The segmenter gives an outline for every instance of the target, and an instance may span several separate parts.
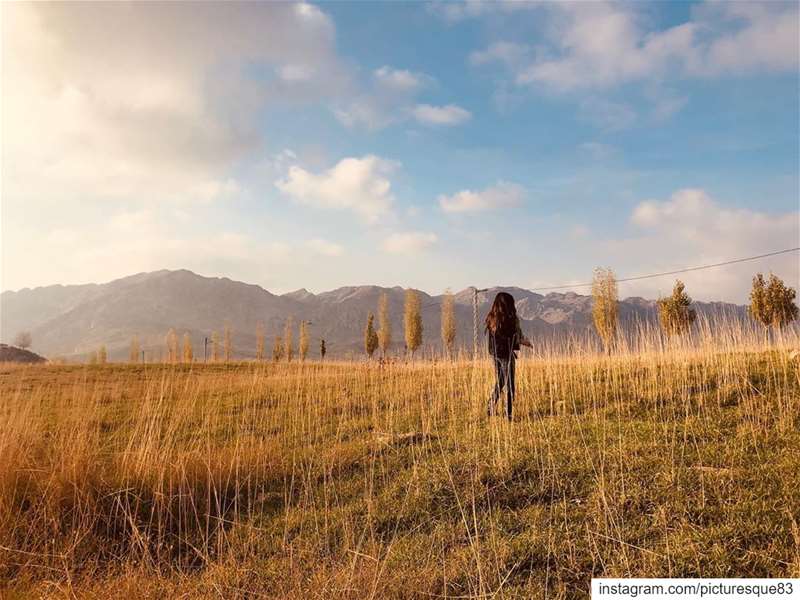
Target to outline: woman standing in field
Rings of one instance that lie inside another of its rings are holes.
[[[515,351],[519,350],[521,345],[532,347],[531,343],[522,333],[520,322],[516,312],[514,297],[505,292],[500,292],[496,296],[485,321],[486,329],[489,339],[489,352],[493,359],[495,369],[496,383],[488,407],[488,416],[494,416],[497,402],[504,387],[506,388],[507,406],[507,420],[512,421],[512,408],[515,391]]]

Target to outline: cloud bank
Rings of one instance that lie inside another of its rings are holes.
[[[286,177],[275,182],[276,187],[283,193],[297,202],[313,207],[338,210],[350,210],[361,216],[365,221],[373,223],[390,213],[394,200],[388,175],[396,169],[398,164],[372,155],[368,155],[361,158],[345,158],[329,169],[319,173],[313,173],[298,166],[290,167]]]
[[[493,186],[480,191],[462,190],[450,196],[444,195],[439,196],[438,201],[441,209],[446,213],[473,213],[517,206],[521,204],[525,194],[524,188],[516,184],[505,182],[500,182]]]
[[[407,255],[412,255],[417,254],[431,247],[438,241],[438,237],[434,233],[426,232],[410,231],[404,232],[394,233],[388,236],[384,241],[382,245],[384,251],[394,254]]]
[[[470,59],[473,64],[480,65],[496,62],[506,65],[519,85],[545,86],[558,91],[605,88],[631,82],[679,77],[712,77],[761,71],[790,71],[798,68],[798,46],[800,37],[797,3],[765,2],[705,2],[693,8],[691,20],[662,30],[649,29],[645,9],[633,3],[601,2],[526,3],[501,3],[496,11],[529,10],[541,16],[543,40],[531,45],[501,39],[472,54]],[[491,10],[489,3],[479,5],[467,2],[459,10],[444,8],[450,19],[484,15]]]

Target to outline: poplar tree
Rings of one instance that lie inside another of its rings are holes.
[[[614,272],[608,268],[597,268],[594,272],[592,287],[593,305],[592,312],[594,324],[598,334],[602,339],[606,352],[610,348],[616,335],[618,316],[618,297],[617,284]]]
[[[796,297],[796,289],[787,286],[780,278],[773,274],[770,274],[769,281],[767,288],[767,302],[771,312],[771,322],[774,327],[781,328],[787,325],[798,317],[798,307],[794,301]]]
[[[213,331],[211,336],[212,356],[212,362],[218,362],[220,357],[219,341],[219,337],[216,331]]]
[[[374,315],[370,312],[364,332],[364,343],[365,351],[369,359],[371,359],[379,344],[378,336],[374,328]]]
[[[685,284],[677,279],[672,294],[670,297],[658,300],[657,305],[659,320],[661,326],[664,332],[668,335],[680,335],[688,331],[691,325],[696,320],[696,313],[691,307],[692,300],[685,291]]]
[[[272,352],[273,361],[278,362],[282,359],[284,350],[284,344],[282,338],[277,335],[274,341]]]
[[[443,297],[441,307],[441,334],[443,347],[448,357],[452,359],[454,349],[456,334],[456,327],[454,297],[448,290]]]
[[[305,320],[301,320],[299,330],[299,337],[298,346],[299,356],[301,361],[305,361],[308,352],[309,346],[309,341],[308,324]]]
[[[284,353],[288,363],[292,361],[294,349],[293,346],[293,318],[289,317],[286,322],[285,325],[283,343],[284,341]]]
[[[140,346],[139,341],[137,336],[133,336],[131,340],[129,355],[129,362],[133,364],[138,364],[140,357]]]
[[[182,358],[184,363],[193,363],[193,348],[190,336],[188,332],[186,332],[183,337],[183,354]]]
[[[758,273],[753,279],[753,283],[750,298],[749,312],[753,318],[767,327],[773,326],[777,328],[783,327],[798,317],[798,308],[794,301],[796,297],[796,290],[787,286],[777,275],[771,274],[766,282],[762,274]]]
[[[232,337],[231,328],[229,324],[225,324],[224,331],[224,337],[223,341],[224,347],[224,358],[225,362],[230,362],[232,358]]]
[[[388,300],[388,295],[385,291],[380,297],[378,311],[378,323],[379,329],[377,333],[378,337],[379,345],[383,357],[385,357],[388,350],[391,344],[392,336],[392,329],[389,315]]]
[[[762,323],[765,327],[770,325],[771,317],[767,309],[766,292],[766,283],[762,273],[757,273],[753,278],[752,283],[752,287],[750,295],[750,304],[748,307],[748,311],[752,318]]]
[[[98,350],[97,355],[97,362],[102,365],[107,364],[107,351],[105,345],[101,345]]]
[[[323,362],[327,351],[326,344],[324,339],[321,339],[320,344],[320,358]]]
[[[260,320],[256,325],[256,360],[260,361],[264,359],[265,347],[265,333],[263,324]]]
[[[177,362],[178,356],[178,345],[177,336],[174,329],[170,329],[166,337],[167,355],[167,359],[169,363],[173,363]]]
[[[405,294],[404,313],[404,323],[406,347],[412,356],[422,343],[423,329],[419,294],[414,289],[408,289]]]

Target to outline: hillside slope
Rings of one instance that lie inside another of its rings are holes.
[[[104,284],[44,287],[5,292],[0,297],[0,338],[8,343],[18,331],[32,331],[34,351],[46,356],[82,359],[101,344],[106,345],[111,360],[126,358],[132,336],[138,336],[142,348],[155,360],[163,349],[166,332],[173,327],[179,336],[189,333],[197,356],[202,356],[204,339],[216,332],[220,335],[227,324],[231,328],[235,357],[252,358],[255,353],[256,322],[264,322],[268,353],[276,336],[281,334],[287,317],[310,322],[312,356],[317,356],[319,339],[325,339],[331,356],[343,356],[361,351],[364,325],[369,312],[376,313],[380,295],[387,292],[393,331],[393,349],[401,352],[404,347],[402,321],[404,289],[400,287],[352,286],[315,294],[304,289],[278,296],[258,286],[223,278],[201,276],[186,270],[162,270],[127,277]],[[496,288],[479,294],[479,319],[483,319],[497,291],[508,291],[515,297],[525,332],[531,337],[538,338],[567,333],[584,335],[591,327],[591,297],[569,292],[543,295],[519,288]],[[441,296],[432,296],[420,291],[426,350],[439,348]],[[466,289],[455,294],[458,347],[470,348],[472,343],[472,290]],[[620,302],[620,318],[623,323],[653,319],[655,315],[655,302],[639,298],[629,298]],[[706,313],[723,310],[739,316],[744,308],[722,303],[696,303],[697,312]]]

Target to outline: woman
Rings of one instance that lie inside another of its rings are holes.
[[[514,298],[508,293],[500,292],[496,296],[485,321],[486,329],[489,339],[489,352],[493,359],[495,369],[496,383],[493,393],[489,401],[488,412],[490,416],[494,415],[497,402],[504,386],[506,387],[507,401],[507,418],[511,422],[513,400],[515,392],[515,351],[519,350],[520,345],[532,347],[531,343],[522,333],[520,324],[516,311]]]

